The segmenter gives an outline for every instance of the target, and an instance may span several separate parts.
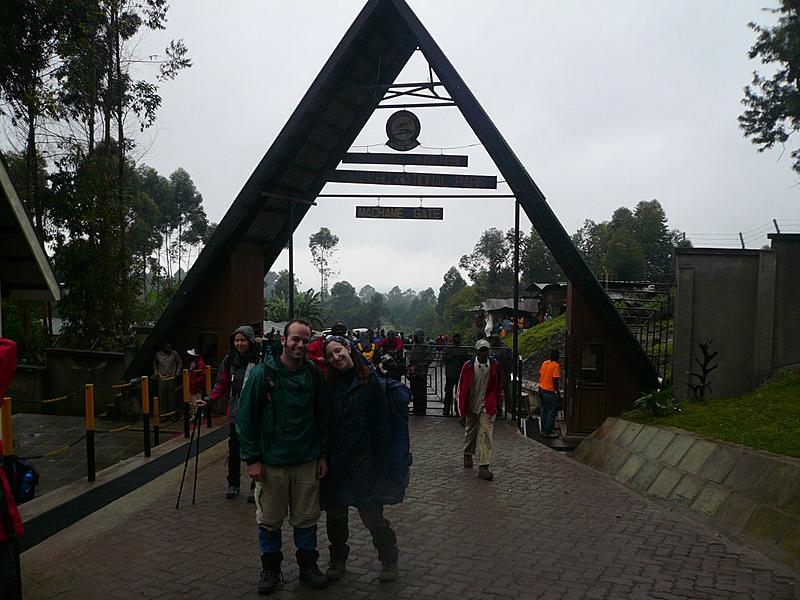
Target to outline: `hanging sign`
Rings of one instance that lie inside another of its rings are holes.
[[[396,219],[417,220],[443,220],[443,207],[422,207],[372,206],[356,206],[356,218]]]
[[[449,174],[397,172],[342,170],[337,168],[332,174],[329,182],[380,185],[397,185],[427,187],[456,188],[470,188],[497,189],[497,176]]]
[[[366,153],[346,153],[342,159],[342,163],[369,164],[417,165],[430,166],[461,167],[468,167],[468,156],[464,155],[426,154],[405,154],[364,152]]]
[[[407,151],[419,146],[418,138],[421,128],[419,120],[414,113],[406,110],[401,110],[394,113],[388,118],[386,126],[386,131],[388,138],[386,145],[395,150],[402,151]]]

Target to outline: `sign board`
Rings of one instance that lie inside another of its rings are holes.
[[[386,145],[395,150],[401,151],[405,152],[419,146],[418,137],[421,129],[419,120],[414,113],[406,110],[401,110],[392,114],[387,121],[386,127],[386,131],[388,138]]]
[[[430,166],[461,167],[468,167],[468,156],[464,155],[424,154],[411,154],[377,153],[365,152],[367,153],[346,153],[342,159],[342,163],[371,164],[419,165]]]
[[[388,206],[384,207],[380,206],[356,206],[356,218],[398,219],[417,220],[443,220],[443,207],[406,207]]]
[[[497,176],[447,174],[396,172],[344,170],[338,169],[331,174],[330,182],[377,185],[398,185],[428,187],[497,189]]]

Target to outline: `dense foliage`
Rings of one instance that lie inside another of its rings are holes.
[[[159,277],[168,282],[189,262],[185,253],[208,234],[208,223],[200,205],[201,199],[186,171],[178,170],[166,181],[151,169],[134,164],[132,132],[153,126],[161,102],[157,83],[171,79],[191,64],[182,41],[172,41],[161,56],[137,57],[137,43],[144,30],[165,29],[168,6],[165,0],[68,1],[64,0],[10,0],[3,2],[0,17],[0,116],[15,139],[10,140],[15,149],[6,159],[20,195],[32,218],[37,233],[54,253],[54,266],[65,293],[58,308],[64,320],[63,343],[80,347],[117,348],[129,338],[132,324],[164,301]],[[151,256],[163,250],[166,256]]]
[[[754,71],[751,85],[745,86],[743,102],[746,109],[738,119],[745,136],[758,146],[758,151],[762,152],[777,145],[783,146],[800,127],[800,4],[795,0],[782,0],[780,7],[767,11],[779,16],[777,24],[769,28],[751,22],[748,27],[757,33],[757,40],[748,53],[751,59],[760,59],[761,63],[770,67],[771,76],[765,76]],[[800,174],[800,148],[791,152],[793,170]]]

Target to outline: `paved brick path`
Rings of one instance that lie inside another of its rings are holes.
[[[453,419],[425,418],[412,420],[415,465],[406,503],[386,510],[397,531],[401,550],[399,582],[386,585],[377,583],[379,566],[367,534],[354,514],[351,519],[351,557],[345,578],[324,592],[311,590],[299,583],[293,559],[284,562],[285,588],[273,598],[457,598],[461,600],[489,600],[495,598],[652,598],[797,599],[800,577],[748,550],[631,492],[612,481],[517,434],[509,423],[497,424],[495,482],[477,481],[474,471],[460,467],[460,428]],[[254,588],[259,571],[253,509],[242,497],[234,501],[223,500],[225,444],[221,444],[201,455],[197,505],[173,508],[182,467],[172,471],[23,554],[26,600],[165,598],[220,599],[258,598]],[[327,559],[325,533],[321,526],[320,544]],[[287,526],[283,549],[292,548]]]

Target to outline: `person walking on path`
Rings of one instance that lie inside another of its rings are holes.
[[[223,359],[214,388],[209,397],[209,404],[227,394],[228,399],[226,409],[229,430],[227,467],[228,466],[226,499],[234,499],[239,495],[241,474],[240,442],[236,426],[236,419],[240,405],[240,399],[244,386],[254,367],[259,361],[259,348],[256,342],[253,328],[247,324],[237,328],[230,336],[230,349]],[[253,502],[253,491],[255,484],[251,480],[251,489],[247,502]],[[197,407],[207,406],[205,401],[197,401]]]
[[[416,329],[413,336],[413,343],[408,354],[408,361],[407,376],[413,399],[413,414],[417,416],[425,416],[427,407],[427,371],[434,358],[434,349],[426,340],[424,329]]]
[[[242,458],[247,464],[247,472],[256,481],[255,490],[256,517],[262,568],[258,589],[259,594],[270,594],[278,589],[282,581],[281,564],[283,560],[281,530],[284,519],[288,516],[292,527],[300,580],[316,588],[327,588],[327,579],[318,568],[317,525],[320,516],[319,481],[327,475],[329,413],[320,371],[306,356],[306,349],[311,337],[311,325],[306,321],[295,319],[288,322],[281,337],[282,349],[280,355],[270,354],[254,368],[243,390],[237,421]]]
[[[477,340],[475,358],[464,363],[461,371],[459,385],[459,407],[465,427],[464,450],[464,467],[473,468],[473,458],[477,449],[479,469],[478,478],[489,481],[495,477],[489,469],[493,452],[493,428],[498,406],[504,400],[502,368],[497,360],[489,357],[490,344],[486,339]]]
[[[405,476],[395,477],[391,475],[390,457],[394,441],[386,382],[381,380],[373,369],[363,362],[358,353],[344,337],[332,336],[325,341],[326,358],[331,367],[328,377],[331,400],[331,427],[329,447],[329,474],[321,483],[321,504],[326,513],[326,525],[330,548],[330,563],[326,573],[327,578],[332,581],[342,579],[350,548],[347,543],[349,537],[348,510],[350,506],[356,507],[363,523],[370,533],[382,567],[378,580],[385,582],[396,581],[398,554],[397,539],[391,524],[384,516],[384,505],[402,503],[408,479],[406,468]],[[403,445],[408,446],[407,434]]]
[[[559,397],[559,382],[560,378],[559,353],[557,349],[550,350],[549,360],[544,361],[540,367],[538,391],[542,402],[542,435],[549,437],[558,437],[553,433]]]
[[[163,411],[172,411],[177,409],[177,395],[178,377],[181,373],[182,367],[182,361],[178,352],[173,349],[171,342],[167,341],[163,345],[162,349],[156,352],[153,361],[153,369],[154,377],[158,382],[158,395],[161,405]]]

